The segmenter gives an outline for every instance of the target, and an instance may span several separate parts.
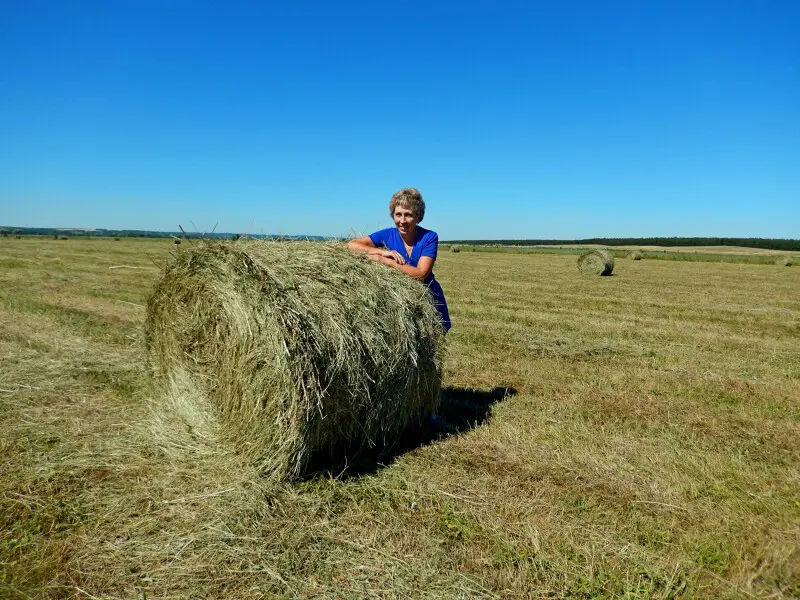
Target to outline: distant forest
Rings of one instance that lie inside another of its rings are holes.
[[[26,235],[83,238],[90,237],[109,237],[120,238],[124,237],[143,238],[182,238],[187,237],[193,239],[203,238],[224,239],[238,239],[243,236],[237,233],[203,232],[170,232],[139,230],[89,229],[71,228],[42,228],[0,226],[0,235],[4,236],[15,235]],[[247,238],[292,239],[324,239],[319,236],[289,236],[254,234],[248,234]]]
[[[660,246],[664,247],[687,246],[735,246],[790,251],[800,251],[800,239],[764,238],[691,237],[649,237],[647,238],[594,238],[571,240],[545,239],[510,240],[449,240],[442,243],[464,245],[493,245],[526,246],[549,245],[577,245],[598,244],[612,246]],[[59,236],[80,237],[130,237],[153,238],[184,237],[183,232],[164,232],[136,230],[83,229],[14,227],[9,226],[0,226],[0,236],[17,235]],[[186,237],[195,238],[238,239],[241,234],[212,232],[187,232]],[[247,234],[251,238],[326,239],[321,236],[283,236],[256,234]]]
[[[612,246],[661,246],[665,247],[686,246],[735,246],[789,251],[800,251],[800,240],[794,239],[766,238],[732,238],[710,237],[649,237],[647,238],[594,238],[571,240],[539,239],[521,240],[459,240],[447,241],[448,244],[471,245],[501,245],[526,246],[549,245],[581,245],[596,244]]]

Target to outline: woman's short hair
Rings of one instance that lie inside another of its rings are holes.
[[[421,194],[417,188],[404,188],[394,194],[391,199],[389,204],[390,212],[390,216],[393,216],[395,210],[398,205],[407,206],[411,210],[418,224],[423,220],[425,212],[425,203]]]

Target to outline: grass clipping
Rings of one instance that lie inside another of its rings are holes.
[[[145,334],[149,368],[157,389],[157,413],[176,416],[193,438],[220,450],[231,447],[266,475],[288,480],[302,475],[315,455],[389,444],[405,429],[436,408],[441,382],[444,331],[425,287],[406,275],[347,250],[342,243],[265,241],[227,242],[204,241],[175,248],[148,300]]]
[[[604,276],[611,275],[614,267],[614,259],[612,254],[605,250],[591,250],[581,254],[578,258],[578,267],[581,273],[585,275],[597,275]]]

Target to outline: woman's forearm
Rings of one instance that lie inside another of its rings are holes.
[[[356,240],[350,240],[347,244],[348,249],[358,252],[365,253],[369,255],[374,255],[378,254],[382,255],[385,251],[383,249],[361,243]]]
[[[429,271],[424,270],[417,267],[414,267],[407,264],[400,264],[390,258],[384,258],[380,261],[388,265],[421,282],[423,282],[429,274]]]

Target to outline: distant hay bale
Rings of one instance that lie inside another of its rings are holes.
[[[454,246],[450,249],[455,253],[459,253],[461,251],[459,247],[455,246]]]
[[[225,243],[204,240],[173,251],[148,301],[145,334],[149,369],[160,397],[156,413],[174,415],[197,437],[217,448],[231,448],[268,476],[286,480],[302,475],[314,455],[335,455],[345,449],[360,449],[391,443],[402,431],[436,408],[441,382],[444,330],[426,289],[412,278],[348,250],[341,243],[252,241]]]
[[[791,257],[787,256],[780,256],[775,259],[775,264],[779,266],[792,266],[793,262]]]
[[[629,258],[632,260],[641,260],[642,258],[642,252],[639,250],[634,250],[634,251],[630,253]]]
[[[175,238],[174,240],[174,244],[176,245],[180,245],[181,243],[181,239],[179,238]]]
[[[582,274],[587,275],[595,275],[606,276],[612,273],[614,266],[614,259],[611,253],[606,250],[592,250],[582,253],[578,258],[578,267]]]
[[[67,236],[58,236],[58,240],[67,240],[70,238]]]

